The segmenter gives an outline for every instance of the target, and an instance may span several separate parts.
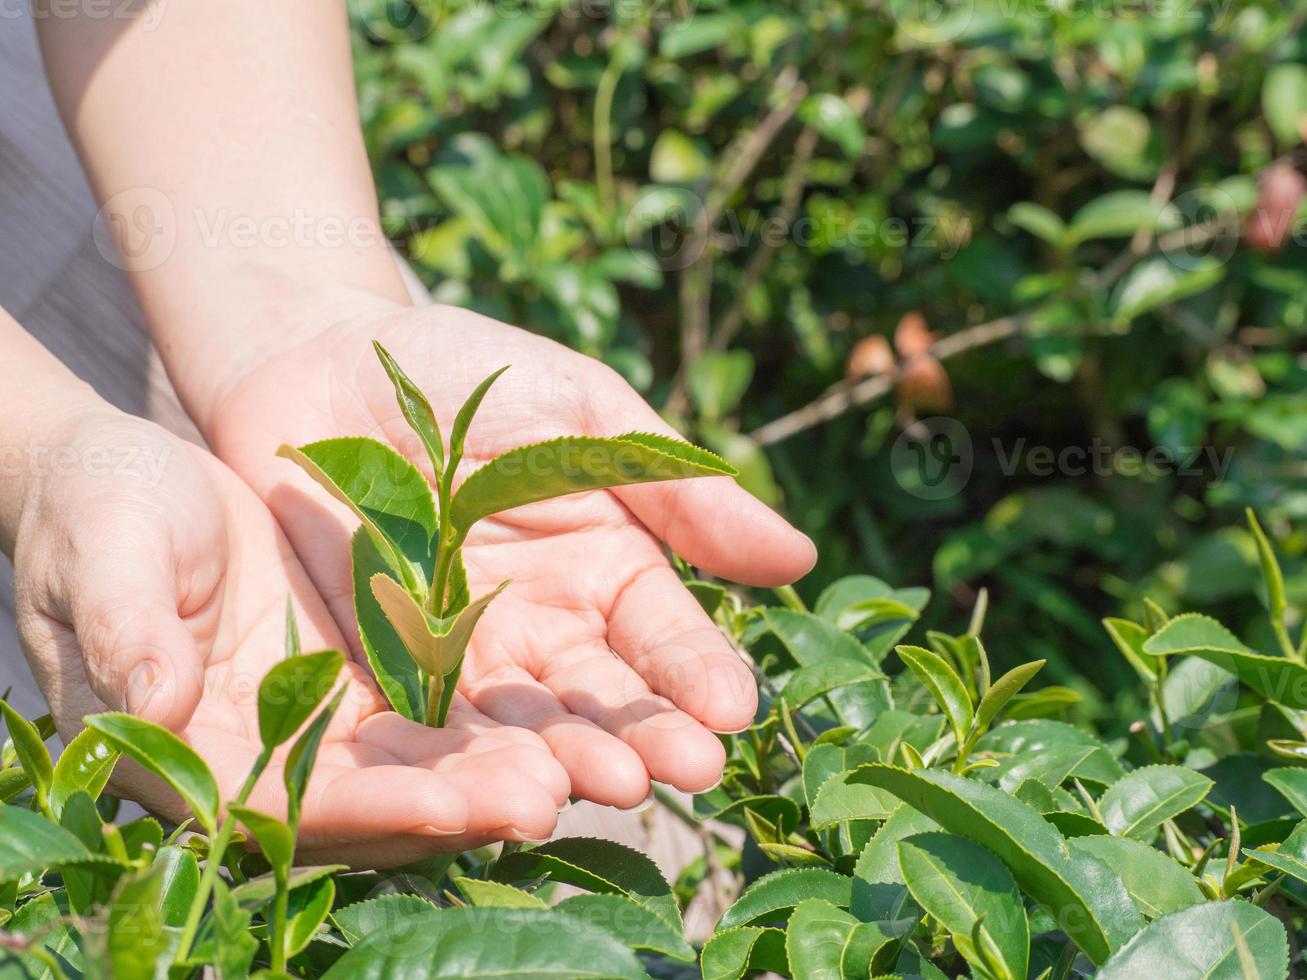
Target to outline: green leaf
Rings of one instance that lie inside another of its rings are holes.
[[[1263,780],[1272,786],[1289,801],[1300,814],[1307,816],[1307,768],[1293,767],[1283,767],[1267,770],[1262,776]]]
[[[1137,980],[1144,977],[1201,977],[1207,980],[1244,980],[1248,977],[1240,963],[1239,946],[1244,946],[1251,954],[1256,978],[1284,978],[1289,968],[1287,938],[1280,922],[1268,913],[1243,901],[1233,900],[1200,904],[1169,914],[1150,923],[1102,965],[1095,980]]]
[[[1282,657],[1269,657],[1251,651],[1221,624],[1201,614],[1191,613],[1176,617],[1144,644],[1145,652],[1160,656],[1188,655],[1200,658],[1236,676],[1241,682],[1266,699],[1297,709],[1307,708],[1307,667]]]
[[[1168,256],[1161,255],[1141,260],[1124,276],[1115,289],[1110,302],[1113,313],[1113,322],[1119,330],[1133,319],[1153,310],[1197,295],[1213,287],[1225,277],[1225,265],[1213,257],[1207,257],[1182,266]]]
[[[1185,812],[1202,800],[1213,786],[1212,780],[1190,769],[1169,765],[1152,765],[1135,770],[1110,786],[1097,803],[1105,824],[1113,835],[1148,841],[1165,821]]]
[[[247,827],[257,841],[263,854],[276,875],[287,878],[294,858],[295,841],[290,828],[279,819],[251,808],[233,803],[228,805],[228,812]]]
[[[1157,677],[1160,665],[1158,659],[1145,652],[1143,647],[1150,635],[1150,630],[1131,621],[1118,618],[1105,618],[1101,622],[1122,655],[1146,683],[1152,683]]]
[[[76,791],[83,790],[94,800],[100,796],[115,766],[120,753],[101,735],[88,727],[70,741],[54,766],[49,798],[52,816],[57,820],[67,799]]]
[[[194,852],[188,848],[176,846],[160,847],[152,863],[164,869],[160,892],[160,907],[165,927],[182,928],[199,888],[201,876],[199,865]]]
[[[1003,980],[1022,980],[1026,977],[1030,942],[1029,927],[1020,893],[1011,872],[992,852],[968,839],[945,833],[928,833],[908,837],[898,843],[900,865],[908,889],[921,907],[946,927],[963,956],[983,972],[990,961],[1001,967]],[[973,943],[973,935],[985,946],[983,958]]]
[[[875,971],[870,966],[878,953],[895,939],[878,924],[861,922],[847,912],[820,898],[811,898],[803,901],[795,908],[786,931],[786,948],[789,971],[797,980],[824,980],[828,978],[862,978]]]
[[[1009,867],[1025,892],[1038,901],[1064,912],[1060,921],[1070,936],[1093,961],[1102,962],[1139,928],[1140,918],[1119,876],[1095,859],[1070,855],[1065,839],[1032,807],[988,785],[935,770],[904,770],[882,764],[862,766],[854,777],[886,789],[939,823],[944,830],[967,838],[990,849]]]
[[[1249,507],[1245,513],[1256,544],[1263,580],[1267,596],[1268,610],[1273,622],[1282,626],[1287,606],[1283,575],[1273,550],[1253,510]]]
[[[548,904],[536,895],[513,886],[494,881],[465,877],[454,878],[454,883],[469,905],[479,908],[547,908]]]
[[[401,893],[383,895],[347,906],[332,913],[332,917],[343,935],[352,946],[371,934],[402,918],[408,918],[435,911],[435,906],[428,900],[416,895]],[[456,884],[466,879],[456,879]]]
[[[397,980],[414,977],[459,977],[468,980],[513,977],[522,980],[556,980],[560,978],[620,980],[642,980],[647,976],[634,954],[606,931],[549,909],[451,908],[414,914],[388,922],[349,950],[323,975],[330,980]]]
[[[786,933],[781,929],[747,926],[716,931],[703,948],[700,965],[703,980],[741,980],[745,975],[760,971],[783,975],[790,972],[786,948]]]
[[[354,604],[361,642],[374,676],[392,708],[401,715],[411,720],[422,722],[425,716],[426,694],[417,664],[396,629],[379,604],[372,590],[371,581],[378,575],[390,576],[394,573],[365,529],[360,528],[351,539],[352,572]]]
[[[0,808],[0,881],[8,881],[68,862],[78,861],[90,857],[90,852],[76,836],[42,816],[24,808],[3,804]]]
[[[1294,63],[1280,63],[1271,68],[1264,79],[1261,96],[1263,111],[1268,124],[1278,141],[1286,147],[1295,147],[1307,138],[1307,71],[1307,66]]]
[[[797,905],[808,899],[819,898],[846,909],[851,899],[852,881],[849,877],[822,868],[799,868],[782,870],[765,875],[750,884],[718,921],[717,930],[722,931],[742,926],[783,921]]]
[[[439,618],[430,615],[421,606],[400,584],[385,574],[377,574],[369,581],[372,594],[412,657],[424,671],[433,676],[444,677],[458,670],[477,623],[490,602],[508,586],[506,581],[451,616]]]
[[[453,527],[461,536],[479,519],[516,507],[582,491],[703,476],[735,476],[735,470],[714,454],[684,442],[657,434],[633,433],[611,438],[566,437],[517,448],[499,456],[470,475],[454,496],[450,512]]]
[[[1205,900],[1190,872],[1160,850],[1136,840],[1106,835],[1076,837],[1069,842],[1073,850],[1092,855],[1117,871],[1136,906],[1145,918],[1154,919]]]
[[[691,183],[709,175],[712,169],[712,158],[709,146],[704,140],[692,137],[676,129],[664,127],[657,137],[650,153],[649,175],[655,182],[676,184]]]
[[[1091,733],[1066,723],[1045,719],[1035,719],[1004,723],[990,730],[976,743],[975,750],[996,756],[1027,757],[1051,748],[1088,747],[1100,750],[1088,755],[1075,769],[1080,778],[1108,785],[1124,775],[1124,770],[1105,744]]]
[[[234,900],[238,902],[242,908],[252,912],[260,910],[275,898],[277,887],[276,875],[269,873],[248,880],[233,888],[231,893]],[[346,865],[325,865],[301,866],[292,869],[288,881],[289,890],[293,892],[338,872],[348,870]]]
[[[1122,105],[1113,105],[1085,120],[1080,127],[1080,142],[1085,151],[1112,173],[1130,180],[1146,181],[1154,177],[1160,167],[1162,153],[1159,133],[1154,131],[1148,116],[1133,107]]]
[[[272,666],[258,687],[258,718],[260,735],[264,747],[270,750],[289,740],[329,694],[344,663],[344,655],[337,651],[329,650],[285,659]]]
[[[925,648],[901,644],[894,650],[930,692],[947,717],[959,746],[965,739],[973,718],[973,704],[965,686],[954,669],[939,655]]]
[[[810,613],[778,608],[766,608],[764,612],[765,622],[793,659],[802,667],[844,661],[863,667],[872,663],[869,653],[854,637],[826,619]],[[884,678],[830,689],[828,697],[843,722],[859,727],[869,725],[892,705],[888,684]]]
[[[885,675],[871,664],[843,659],[832,659],[802,667],[790,674],[780,695],[790,709],[797,710],[814,700],[841,688],[855,684],[885,680]]]
[[[365,525],[382,552],[411,587],[430,580],[434,566],[433,550],[436,533],[436,515],[432,492],[425,478],[406,458],[387,445],[368,438],[352,437],[320,441],[298,448],[282,446],[277,454],[298,464],[339,502],[346,504]]]
[[[451,434],[449,472],[453,473],[463,458],[466,438],[474,417],[490,388],[503,373],[509,369],[507,365],[495,371],[481,382],[473,391],[457,413]]]
[[[1037,660],[1016,667],[1006,673],[991,685],[982,698],[975,715],[973,730],[978,733],[984,731],[995,720],[1012,697],[1016,695],[1045,664],[1046,660]]]
[[[530,850],[517,851],[497,863],[492,877],[500,881],[520,881],[545,875],[594,892],[623,894],[653,911],[666,921],[680,927],[681,915],[670,886],[655,863],[647,856],[633,849],[612,841],[577,837],[551,841]]]
[[[397,401],[405,419],[421,440],[431,462],[436,480],[441,478],[444,466],[444,450],[439,425],[428,399],[418,386],[413,382],[379,341],[374,340],[373,347],[395,389]]]
[[[48,809],[48,797],[53,777],[53,763],[43,739],[35,727],[5,701],[0,700],[0,707],[18,759],[35,790],[38,803],[42,810]]]
[[[586,894],[569,897],[554,906],[555,910],[608,932],[630,948],[649,951],[684,962],[694,963],[695,953],[679,930],[653,911],[625,896],[608,894]]]
[[[902,874],[897,848],[898,842],[913,835],[938,830],[938,824],[920,812],[905,804],[900,804],[863,848],[854,866],[850,911],[862,921],[892,920],[901,918],[914,908]]]
[[[717,422],[730,415],[736,408],[747,390],[754,371],[754,358],[749,352],[741,350],[709,351],[691,364],[687,376],[687,389],[694,407],[704,421]]]
[[[284,760],[283,780],[288,796],[288,809],[287,824],[293,828],[298,828],[300,808],[316,758],[321,740],[344,696],[346,688],[342,686],[336,692],[326,706],[320,710],[295,742]]]
[[[866,139],[866,132],[860,117],[845,99],[833,93],[826,92],[811,95],[802,103],[798,111],[800,121],[816,129],[822,137],[838,145],[847,157],[854,160],[862,157]]]
[[[1024,230],[1051,245],[1060,248],[1067,237],[1067,226],[1055,212],[1032,202],[1020,202],[1009,207],[1007,215],[1012,224]]]
[[[302,951],[314,937],[330,912],[336,893],[335,881],[330,877],[324,877],[290,891],[288,899],[285,940],[287,957],[292,957]]]
[[[198,754],[172,732],[143,719],[122,712],[110,712],[87,716],[85,720],[88,727],[98,732],[122,753],[164,781],[179,794],[211,837],[216,832],[219,803],[218,787],[210,770]]]
[[[1180,225],[1180,216],[1173,206],[1153,200],[1148,192],[1135,190],[1122,190],[1103,194],[1082,207],[1073,218],[1070,226],[1069,241],[1072,245],[1091,239],[1129,237],[1141,230],[1148,229],[1158,233],[1172,230]]]
[[[110,976],[140,980],[167,977],[173,939],[165,929],[163,906],[163,888],[169,872],[169,864],[160,862],[149,865],[142,871],[124,876],[113,891],[105,919],[105,934],[96,944],[103,943],[103,952],[98,956],[88,949],[88,958],[97,960],[107,967]]]
[[[898,806],[898,800],[890,793],[865,784],[848,781],[852,771],[833,775],[822,784],[811,807],[810,822],[813,829],[820,829],[852,820],[879,820],[887,818]]]

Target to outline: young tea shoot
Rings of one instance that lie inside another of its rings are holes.
[[[504,367],[481,382],[458,411],[446,446],[431,402],[378,342],[375,350],[394,387],[401,412],[422,443],[434,474],[434,489],[411,461],[385,443],[362,437],[337,438],[278,450],[353,511],[362,523],[352,540],[354,599],[362,644],[382,691],[396,712],[434,727],[443,726],[474,629],[489,603],[509,584],[506,580],[474,600],[470,594],[461,548],[478,520],[517,507],[578,492],[702,476],[734,476],[736,471],[716,454],[660,434],[634,432],[612,437],[568,436],[511,449],[472,472],[455,491],[454,482],[475,414]]]

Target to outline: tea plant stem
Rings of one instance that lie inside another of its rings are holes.
[[[614,183],[611,146],[612,140],[611,126],[612,108],[616,89],[625,71],[625,46],[620,42],[612,48],[612,57],[601,76],[596,88],[594,111],[593,130],[596,187],[600,201],[606,213],[611,212],[614,206]]]
[[[229,813],[221,825],[216,836],[212,840],[202,876],[196,894],[192,900],[174,960],[175,964],[181,965],[189,954],[195,939],[212,890],[222,864],[222,858],[234,832],[236,819]],[[265,748],[257,758],[245,782],[238,793],[235,802],[244,806],[258,779],[266,768],[271,758],[271,750]]]

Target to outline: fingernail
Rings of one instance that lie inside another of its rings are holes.
[[[156,683],[160,675],[160,669],[154,661],[143,661],[133,668],[128,678],[124,695],[124,704],[129,713],[139,716],[143,715],[157,690]]]
[[[638,814],[647,810],[654,804],[655,796],[652,787],[644,800],[634,806],[628,808],[624,808],[623,812]]]
[[[419,833],[434,836],[448,836],[461,833],[467,830],[467,823],[465,820],[461,825],[457,826],[448,825],[446,826],[438,826],[434,824],[425,824],[415,829]]]
[[[550,840],[552,835],[548,834],[543,836],[533,835],[534,832],[528,832],[509,826],[507,836],[515,838],[524,843],[540,844]]]

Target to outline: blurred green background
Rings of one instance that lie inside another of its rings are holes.
[[[1291,600],[1307,601],[1307,211],[1302,207],[1307,81],[1307,4],[1145,0],[1141,2],[639,2],[635,0],[351,0],[361,107],[389,233],[440,301],[464,305],[555,338],[612,364],[684,431],[737,463],[748,488],[786,513],[817,541],[822,560],[798,590],[810,599],[830,579],[857,571],[936,590],[926,623],[960,630],[981,586],[991,591],[986,643],[1000,666],[1047,657],[1046,677],[1085,696],[1072,712],[1110,727],[1139,714],[1115,692],[1135,686],[1097,621],[1123,611],[1137,619],[1145,592],[1172,613],[1200,607],[1256,637],[1256,556],[1240,512],[1254,505],[1284,552]]]

